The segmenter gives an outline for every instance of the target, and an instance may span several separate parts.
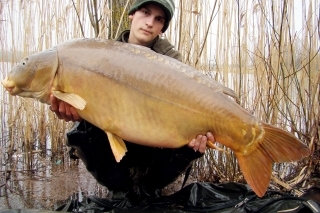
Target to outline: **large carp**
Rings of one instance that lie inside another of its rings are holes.
[[[126,147],[122,139],[135,143],[147,146],[170,148],[176,148],[187,144],[198,135],[211,131],[218,142],[232,149],[236,156],[245,179],[258,196],[263,196],[270,181],[273,163],[295,161],[310,154],[309,148],[291,134],[278,128],[262,122],[242,108],[229,97],[234,95],[233,91],[215,81],[191,67],[176,60],[156,53],[145,47],[105,40],[91,39],[76,39],[61,44],[51,49],[27,57],[14,67],[7,77],[1,82],[10,94],[38,99],[43,103],[50,104],[49,97],[52,94],[74,106],[81,117],[105,131],[108,136],[115,158],[119,162],[126,152]]]

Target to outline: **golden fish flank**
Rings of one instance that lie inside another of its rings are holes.
[[[19,65],[13,68],[6,79],[1,82],[12,95],[37,98],[44,103],[50,104],[49,99],[51,92],[59,98],[76,107],[79,116],[105,131],[108,136],[115,158],[119,162],[127,150],[122,139],[146,146],[176,148],[185,145],[197,135],[210,131],[218,141],[233,150],[238,160],[240,167],[247,182],[258,196],[263,196],[270,181],[273,162],[285,162],[299,160],[303,157],[308,156],[310,152],[309,148],[291,134],[273,126],[260,121],[245,110],[227,96],[236,97],[235,93],[230,89],[222,85],[189,66],[171,58],[157,54],[146,48],[121,43],[113,41],[93,39],[78,39],[57,45],[50,53],[46,51],[30,56],[26,65]],[[28,91],[23,88],[19,88],[20,83],[29,79],[33,79]],[[33,94],[41,94],[39,97]]]

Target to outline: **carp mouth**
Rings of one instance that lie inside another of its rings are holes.
[[[9,78],[7,77],[3,80],[1,81],[3,82],[1,82],[4,87],[11,95],[15,95],[16,93],[14,91],[16,87],[15,86],[14,82],[7,79]]]
[[[7,76],[5,79],[1,81],[1,83],[4,87],[10,94],[11,95],[16,96],[14,95],[18,95],[22,97],[32,97],[40,99],[43,95],[44,92],[42,91],[37,92],[31,91],[27,89],[20,88],[15,85],[14,81],[9,80]],[[47,99],[49,98],[44,98]]]

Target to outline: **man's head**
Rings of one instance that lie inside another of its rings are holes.
[[[166,31],[173,16],[175,8],[174,0],[136,0],[132,5],[129,11],[129,15],[131,15],[133,14],[143,6],[147,4],[155,4],[161,7],[165,14],[166,15],[165,19],[166,19],[163,27],[162,30],[163,34]]]

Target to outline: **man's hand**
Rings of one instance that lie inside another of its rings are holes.
[[[198,135],[194,140],[193,138],[187,146],[194,149],[194,151],[199,151],[200,153],[204,153],[206,148],[206,145],[208,140],[214,143],[216,141],[214,137],[211,132],[206,133],[206,135]]]
[[[73,122],[82,120],[80,116],[78,114],[74,107],[73,107],[67,103],[56,98],[55,96],[51,95],[50,98],[51,103],[50,110],[56,114],[59,119],[62,119],[68,122],[69,121],[73,121]]]

